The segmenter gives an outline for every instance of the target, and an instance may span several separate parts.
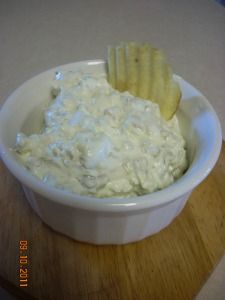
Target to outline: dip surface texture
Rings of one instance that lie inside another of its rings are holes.
[[[45,112],[45,125],[41,133],[28,136],[18,132],[15,149],[20,159],[27,169],[33,174],[48,184],[80,194],[90,195],[98,197],[126,197],[147,194],[164,188],[171,184],[182,175],[187,166],[185,142],[181,134],[176,116],[171,120],[167,122],[161,117],[158,105],[149,101],[134,97],[127,92],[120,93],[112,88],[108,83],[104,74],[92,74],[71,71],[57,74],[52,88],[53,100]]]

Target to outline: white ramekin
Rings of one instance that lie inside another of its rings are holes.
[[[2,159],[10,171],[22,184],[27,200],[42,220],[55,230],[65,234],[76,240],[97,244],[122,244],[136,241],[158,232],[169,224],[180,213],[193,189],[209,174],[216,162],[220,152],[222,140],[221,128],[217,115],[210,104],[203,95],[179,76],[174,76],[180,85],[182,92],[182,100],[177,114],[183,134],[187,142],[188,151],[189,167],[186,173],[172,185],[160,191],[147,195],[122,199],[110,198],[97,198],[73,194],[47,185],[29,173],[17,160],[13,150],[18,132],[22,131],[28,134],[39,130],[42,119],[43,111],[49,101],[51,84],[55,71],[82,69],[91,72],[105,71],[105,62],[100,60],[73,63],[57,67],[40,74],[27,81],[10,95],[2,107],[0,114],[0,151]]]

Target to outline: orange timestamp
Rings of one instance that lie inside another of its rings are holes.
[[[19,245],[20,254],[19,259],[19,286],[22,287],[28,287],[28,255],[27,257],[28,244],[27,240],[20,240]]]

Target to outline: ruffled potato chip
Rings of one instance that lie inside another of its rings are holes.
[[[112,87],[121,91],[129,91],[132,95],[158,103],[162,116],[167,120],[172,118],[178,108],[181,97],[181,91],[178,83],[174,80],[172,71],[163,53],[160,49],[154,48],[149,44],[143,44],[139,45],[136,43],[132,42],[130,43],[122,43],[118,46],[114,47],[110,46],[108,48],[108,58],[107,62],[108,70],[108,80]]]

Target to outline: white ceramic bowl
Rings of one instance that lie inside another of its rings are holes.
[[[208,175],[216,163],[221,149],[222,137],[219,121],[212,107],[202,94],[178,76],[174,78],[179,82],[182,92],[182,100],[177,114],[183,134],[187,142],[188,150],[189,167],[186,173],[172,185],[160,191],[147,195],[122,199],[110,198],[101,199],[69,193],[47,185],[29,173],[17,160],[12,149],[15,145],[16,135],[19,131],[27,133],[37,132],[41,124],[43,109],[50,98],[50,84],[54,76],[55,71],[81,69],[96,72],[105,71],[105,62],[100,60],[67,64],[47,71],[27,81],[10,96],[2,107],[0,114],[0,146],[1,156],[5,164],[14,176],[22,183],[27,199],[40,218],[52,228],[77,240],[97,244],[122,244],[140,240],[159,231],[166,226],[180,213],[193,189]]]

